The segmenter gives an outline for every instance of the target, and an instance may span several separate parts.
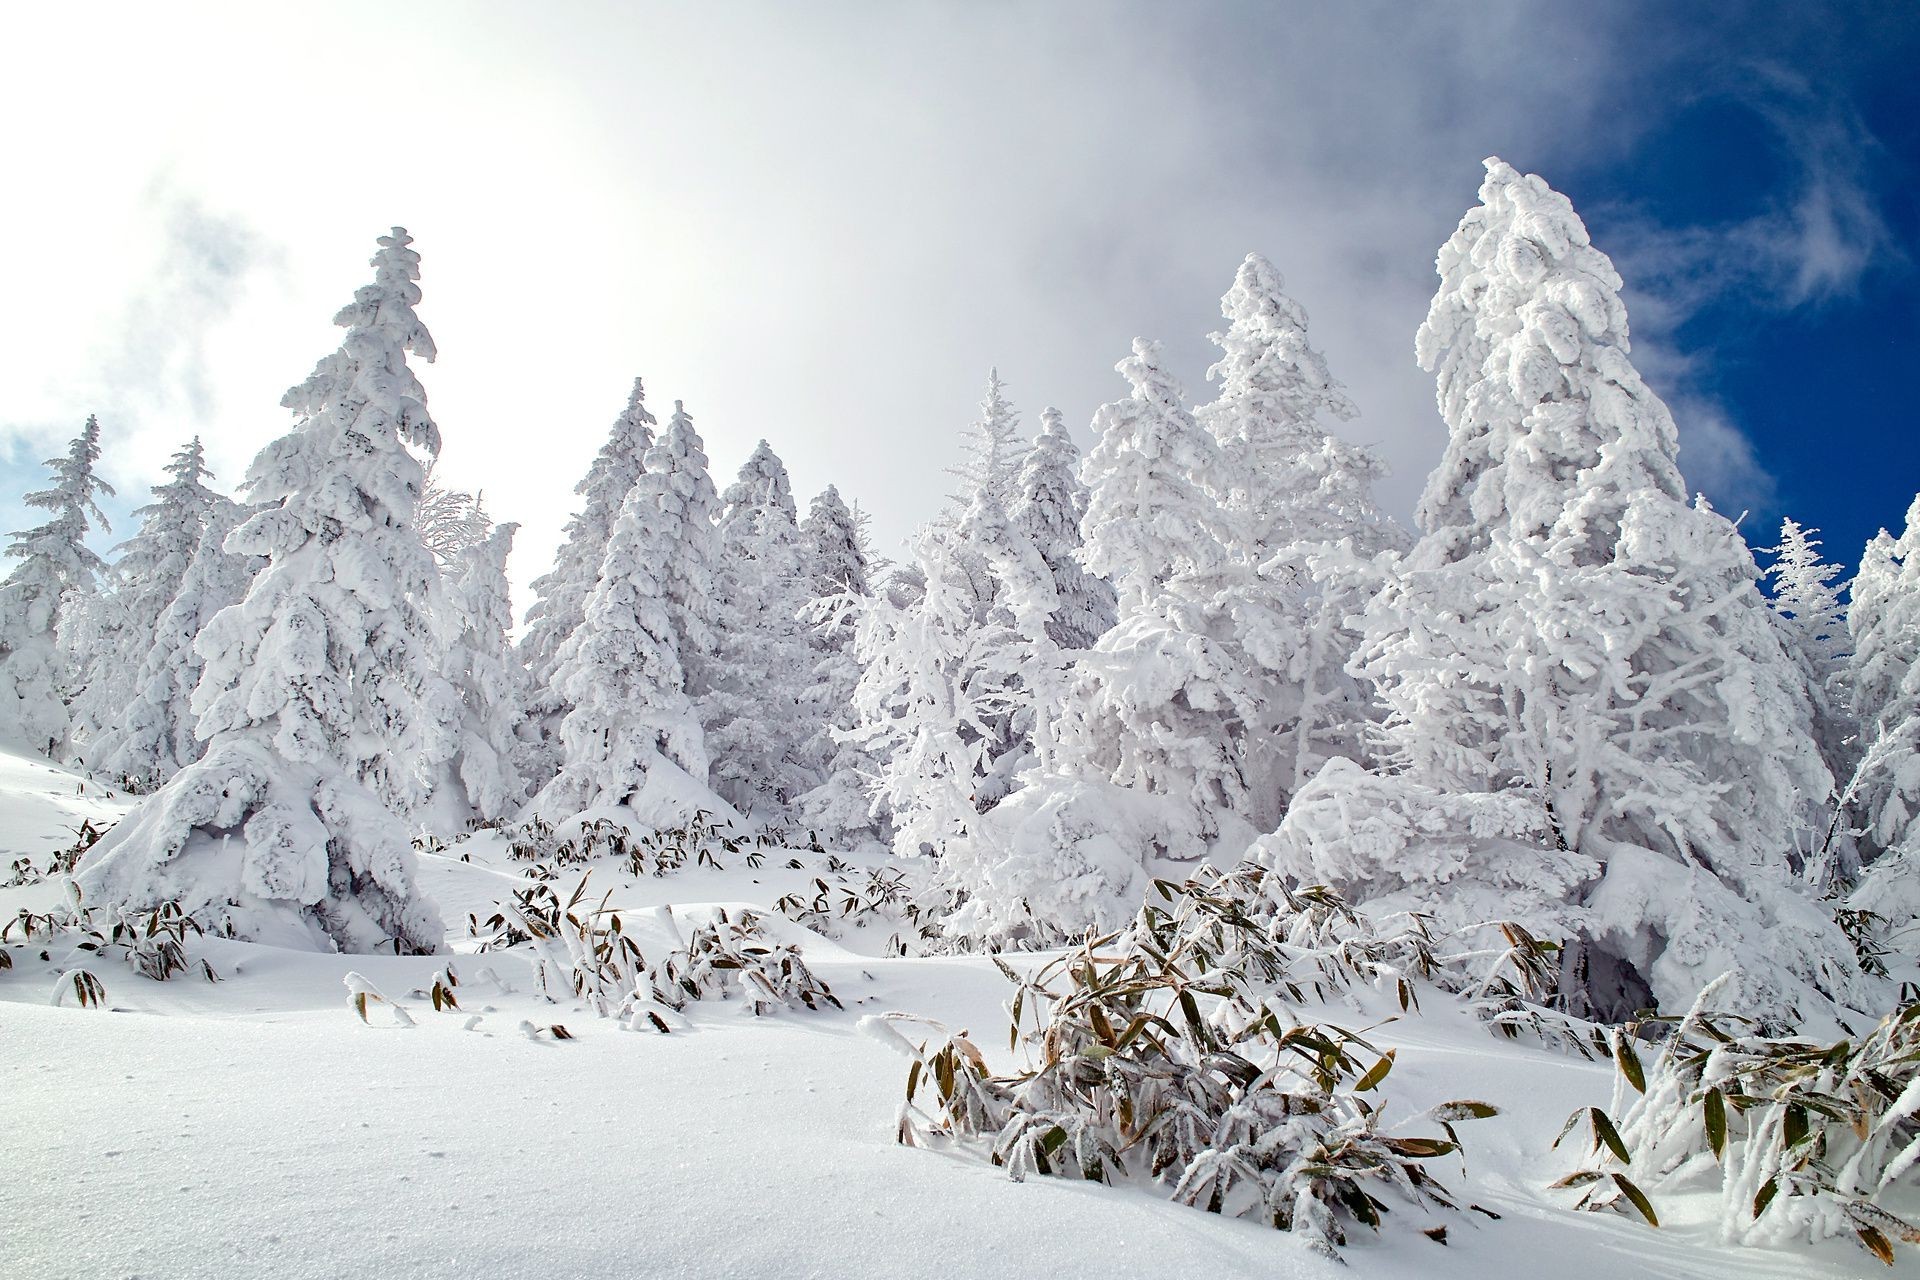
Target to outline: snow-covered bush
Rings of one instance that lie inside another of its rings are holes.
[[[1569,1119],[1569,1131],[1585,1116],[1593,1136],[1587,1163],[1555,1185],[1581,1189],[1580,1208],[1630,1207],[1656,1225],[1655,1194],[1718,1184],[1721,1196],[1720,1231],[1726,1241],[1770,1246],[1849,1235],[1888,1267],[1896,1264],[1895,1242],[1920,1243],[1920,1225],[1886,1206],[1895,1193],[1920,1190],[1920,1001],[1908,1000],[1865,1035],[1832,1042],[1765,1035],[1753,1020],[1716,1010],[1725,980],[1710,984],[1684,1017],[1657,1020],[1666,1034],[1649,1068],[1636,1048],[1638,1024],[1616,1034],[1614,1045],[1619,1071],[1611,1113],[1585,1108]]]
[[[1016,990],[1011,1007],[1014,1038],[1025,1042],[1031,1067],[997,1076],[975,1043],[936,1024],[895,1014],[862,1023],[912,1058],[898,1132],[901,1142],[919,1145],[937,1136],[979,1148],[1017,1179],[1033,1172],[1109,1183],[1148,1182],[1189,1206],[1266,1221],[1331,1257],[1355,1225],[1380,1228],[1388,1196],[1413,1205],[1453,1208],[1456,1203],[1423,1163],[1459,1150],[1453,1122],[1496,1114],[1484,1101],[1449,1102],[1420,1116],[1447,1136],[1402,1136],[1386,1126],[1382,1086],[1395,1061],[1349,1031],[1301,1018],[1296,1011],[1313,988],[1381,978],[1390,969],[1412,976],[1431,955],[1418,931],[1385,944],[1348,949],[1326,900],[1296,899],[1292,923],[1276,933],[1243,915],[1240,885],[1162,886],[1172,910],[1144,910],[1131,931],[1089,940],[1026,978],[1001,965]]]

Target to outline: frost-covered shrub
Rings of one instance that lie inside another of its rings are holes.
[[[1803,1038],[1765,1036],[1752,1020],[1713,1010],[1725,980],[1710,984],[1684,1018],[1655,1020],[1672,1028],[1649,1069],[1634,1048],[1634,1026],[1615,1038],[1619,1074],[1612,1111],[1623,1118],[1617,1124],[1596,1108],[1574,1113],[1568,1130],[1586,1114],[1593,1134],[1590,1162],[1554,1185],[1582,1189],[1579,1207],[1594,1209],[1629,1205],[1657,1226],[1651,1193],[1719,1184],[1722,1201],[1719,1230],[1728,1242],[1771,1246],[1849,1234],[1884,1264],[1895,1265],[1894,1240],[1920,1244],[1920,1225],[1886,1207],[1892,1193],[1920,1191],[1920,1000],[1909,1000],[1864,1036],[1825,1044]]]
[[[588,877],[583,876],[564,905],[546,881],[518,891],[485,922],[470,921],[470,930],[481,939],[479,951],[524,945],[532,949],[538,986],[551,999],[578,998],[600,1016],[618,1018],[631,1029],[671,1030],[664,1013],[681,1011],[689,1001],[744,997],[755,1016],[795,1005],[812,1010],[841,1005],[828,986],[809,970],[797,946],[766,937],[758,914],[747,910],[734,916],[723,909],[683,934],[670,907],[655,913],[674,943],[657,963],[649,962],[631,935],[621,912],[610,907],[611,889],[595,904],[587,895]]]
[[[204,923],[176,902],[164,902],[149,910],[132,910],[121,907],[92,908],[83,905],[79,891],[68,881],[66,903],[41,914],[22,908],[0,927],[0,969],[15,969],[14,951],[37,952],[41,961],[56,971],[56,1004],[70,984],[81,1006],[103,1002],[105,987],[93,973],[77,966],[81,960],[117,959],[142,976],[159,982],[196,969],[210,983],[219,978],[205,958],[194,962],[188,955],[188,938],[206,935]]]
[[[1265,899],[1264,872],[1156,885],[1167,906],[1145,908],[1130,931],[1092,939],[1026,978],[1001,963],[1017,990],[1011,1005],[1014,1042],[1025,1041],[1032,1067],[996,1076],[977,1045],[937,1024],[895,1015],[862,1024],[912,1058],[898,1136],[910,1145],[938,1136],[978,1145],[1017,1179],[1033,1172],[1104,1182],[1146,1181],[1196,1208],[1266,1221],[1330,1255],[1356,1223],[1378,1229],[1388,1196],[1413,1204],[1452,1208],[1455,1202],[1421,1163],[1459,1149],[1453,1121],[1496,1114],[1486,1102],[1451,1101],[1424,1116],[1446,1136],[1400,1136],[1385,1128],[1379,1088],[1395,1062],[1353,1033],[1300,1018],[1295,1011],[1309,996],[1358,981],[1398,983],[1403,1007],[1414,1008],[1413,983],[1436,964],[1431,938],[1417,925],[1395,936],[1376,936],[1328,890],[1284,894],[1284,907],[1257,920],[1246,908]],[[917,1025],[931,1034],[915,1043],[895,1029]]]

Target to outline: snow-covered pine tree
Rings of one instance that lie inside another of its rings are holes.
[[[1372,484],[1384,475],[1384,466],[1373,451],[1338,439],[1321,426],[1321,416],[1345,423],[1359,413],[1308,338],[1306,312],[1285,290],[1281,274],[1264,256],[1249,253],[1220,305],[1229,327],[1209,336],[1223,354],[1207,373],[1221,387],[1217,399],[1196,413],[1222,447],[1221,471],[1213,479],[1244,543],[1241,551],[1257,565],[1283,549],[1304,542],[1334,542],[1351,535],[1359,546],[1377,548],[1393,540],[1388,523],[1373,501]]]
[[[804,765],[804,746],[814,733],[807,693],[815,658],[802,615],[810,599],[796,510],[786,469],[765,440],[761,440],[725,493],[717,533],[719,551],[714,596],[719,620],[716,657],[700,707],[715,789],[740,811],[767,818],[783,815],[789,802],[821,780]]]
[[[127,708],[136,695],[141,667],[156,637],[161,618],[174,601],[208,524],[218,518],[231,528],[232,502],[203,483],[211,474],[198,436],[175,453],[165,469],[171,479],[151,489],[155,501],[133,512],[142,522],[138,533],[119,547],[120,556],[111,568],[112,591],[100,597],[99,619],[85,638],[68,642],[85,652],[72,655],[89,674],[83,690],[76,692],[73,709],[75,747],[96,768],[106,764],[98,742],[102,734],[124,725]]]
[[[404,229],[395,227],[373,256],[374,277],[335,318],[347,336],[282,402],[297,418],[291,431],[262,450],[247,475],[247,495],[258,507],[225,541],[228,552],[266,558],[243,600],[207,621],[196,646],[207,664],[193,700],[206,755],[177,774],[88,853],[77,873],[90,901],[149,908],[170,900],[239,936],[346,950],[436,950],[443,935],[437,912],[416,890],[406,814],[420,805],[454,751],[459,700],[439,672],[439,653],[426,607],[437,571],[412,522],[424,474],[409,446],[437,454],[440,438],[407,355],[431,361],[435,345],[417,314],[419,259]]]
[[[1907,513],[1905,528],[1897,539],[1884,530],[1867,544],[1852,588],[1849,620],[1853,651],[1851,666],[1855,708],[1861,728],[1863,755],[1851,788],[1850,807],[1862,830],[1863,853],[1868,863],[1851,897],[1851,906],[1876,913],[1910,951],[1913,945],[1909,931],[1920,918],[1920,499],[1918,495]]]
[[[527,676],[508,637],[512,621],[506,565],[518,525],[506,522],[495,526],[485,539],[457,550],[438,610],[446,676],[458,692],[461,704],[456,753],[448,765],[448,777],[434,806],[443,814],[442,829],[453,830],[472,816],[492,823],[508,817],[526,800],[526,783],[517,766],[521,743],[515,731],[523,721]]]
[[[98,504],[98,495],[115,492],[94,470],[100,455],[100,426],[92,415],[64,455],[45,462],[53,474],[51,487],[25,495],[25,505],[51,513],[46,523],[14,534],[6,554],[18,561],[0,589],[0,743],[57,757],[64,750],[70,726],[56,638],[65,599],[92,597],[105,566],[84,540],[91,527],[110,528]]]
[[[849,737],[877,765],[872,781],[875,810],[891,816],[894,849],[899,856],[942,855],[949,842],[968,835],[978,814],[994,802],[986,790],[998,753],[1007,750],[1002,730],[1021,703],[1022,677],[1031,665],[1031,648],[1009,615],[982,620],[978,614],[978,576],[959,571],[949,543],[957,538],[979,555],[989,575],[1006,539],[1006,520],[989,494],[982,493],[949,530],[923,529],[913,546],[925,589],[903,604],[882,596],[869,597],[855,615],[855,645],[862,672],[853,697],[859,725]],[[1030,564],[1044,577],[1036,553]]]
[[[195,645],[205,623],[224,608],[243,601],[254,576],[266,562],[258,556],[229,554],[223,547],[226,537],[246,514],[245,509],[229,501],[210,510],[198,544],[172,600],[154,628],[152,640],[135,673],[132,695],[119,719],[102,732],[94,748],[95,768],[140,792],[151,791],[203,754],[204,744],[197,736],[192,698],[205,664]]]
[[[1779,544],[1766,550],[1774,557],[1764,576],[1771,579],[1772,591],[1769,603],[1784,646],[1806,686],[1812,709],[1815,741],[1836,784],[1843,787],[1853,772],[1858,756],[1858,723],[1852,712],[1848,662],[1850,643],[1841,589],[1834,581],[1842,572],[1841,566],[1822,559],[1816,529],[1806,529],[1790,518],[1782,521]]]
[[[1115,602],[1112,586],[1080,565],[1081,523],[1087,509],[1088,491],[1080,479],[1081,457],[1056,408],[1048,407],[1042,411],[1042,429],[1027,451],[1015,483],[1016,496],[1007,514],[1012,527],[1037,550],[1051,574],[1059,604],[1047,628],[1055,643],[1065,649],[1088,649],[1114,624]]]
[[[1219,447],[1185,407],[1182,390],[1160,366],[1159,344],[1137,339],[1133,353],[1116,367],[1133,386],[1128,398],[1102,406],[1094,420],[1097,442],[1084,469],[1090,490],[1081,558],[1088,570],[1112,580],[1118,595],[1118,622],[1076,661],[1073,693],[1060,713],[1058,761],[1067,772],[1150,796],[1160,817],[1137,851],[1199,857],[1224,830],[1242,845],[1251,832],[1241,827],[1255,799],[1247,768],[1247,729],[1260,722],[1263,678],[1244,658],[1230,611],[1231,588],[1247,569],[1229,550],[1231,523],[1203,481],[1219,472]]]
[[[454,488],[440,480],[436,458],[428,467],[418,507],[417,523],[422,541],[443,569],[453,566],[462,553],[486,541],[494,527],[485,510],[482,495]]]
[[[1484,839],[1442,865],[1372,865],[1351,838],[1289,818],[1268,848],[1287,873],[1434,911],[1455,924],[1507,916],[1516,859],[1533,859],[1539,883],[1573,881],[1573,900],[1533,926],[1571,939],[1565,985],[1576,1004],[1612,1018],[1654,1002],[1683,1007],[1707,982],[1733,967],[1749,1013],[1790,1019],[1830,998],[1865,999],[1850,945],[1824,913],[1800,891],[1790,853],[1830,782],[1811,739],[1810,712],[1754,583],[1758,572],[1736,529],[1702,502],[1686,503],[1672,417],[1632,367],[1619,278],[1563,195],[1490,159],[1480,201],[1439,254],[1440,287],[1417,340],[1421,366],[1438,374],[1438,401],[1452,437],[1417,509],[1422,536],[1368,609],[1355,669],[1371,679],[1390,714],[1386,740],[1409,785],[1440,794],[1510,792],[1537,806],[1550,847],[1523,854],[1510,840]]]
[[[1022,460],[1022,443],[1019,432],[1018,412],[1006,396],[997,368],[990,369],[986,395],[980,403],[980,416],[968,425],[963,436],[963,460],[948,472],[957,479],[951,515],[954,519],[965,513],[976,494],[987,493],[1004,511],[1010,508],[1018,493],[1017,480]]]
[[[628,803],[662,765],[676,766],[704,786],[709,764],[702,731],[688,695],[679,650],[683,634],[675,622],[672,592],[677,567],[688,557],[690,536],[708,520],[688,467],[690,456],[698,456],[697,439],[676,413],[675,424],[646,454],[644,471],[623,502],[580,625],[562,647],[555,683],[571,707],[560,729],[565,752],[559,773],[535,798],[532,808],[554,822],[564,820],[590,807]]]
[[[799,823],[843,845],[879,840],[884,834],[871,808],[869,789],[876,765],[847,737],[858,725],[853,700],[861,672],[855,649],[856,618],[870,593],[869,556],[858,518],[845,504],[834,485],[815,497],[800,527],[802,563],[810,597],[805,614],[813,663],[805,694],[811,737],[800,746],[803,759],[819,780],[793,802]]]
[[[1373,586],[1367,566],[1381,550],[1405,547],[1405,533],[1379,510],[1372,489],[1386,470],[1373,450],[1342,440],[1323,427],[1323,419],[1348,422],[1359,413],[1308,340],[1306,312],[1285,290],[1279,270],[1259,254],[1249,254],[1220,304],[1228,328],[1209,336],[1223,354],[1207,373],[1220,387],[1218,398],[1195,414],[1220,444],[1221,468],[1212,485],[1226,507],[1241,569],[1227,591],[1248,658],[1267,672],[1266,720],[1253,731],[1274,777],[1262,787],[1293,794],[1329,757],[1362,757],[1368,702],[1359,683],[1343,669],[1357,639],[1343,624]]]
[[[672,417],[656,448],[648,450],[646,466],[667,468],[667,487],[675,499],[667,508],[675,533],[665,545],[672,547],[661,567],[669,616],[676,639],[676,654],[684,672],[686,692],[697,704],[710,686],[718,643],[714,572],[718,549],[715,525],[721,505],[710,471],[704,443],[682,401],[675,401]]]
[[[581,511],[569,520],[553,568],[530,584],[536,599],[526,612],[526,629],[518,647],[538,689],[551,688],[559,650],[582,620],[585,603],[594,588],[613,528],[627,495],[643,471],[645,454],[653,446],[656,421],[646,408],[643,379],[635,377],[626,407],[615,419],[606,441],[574,492],[584,499]]]

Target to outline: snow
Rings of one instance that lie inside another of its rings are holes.
[[[691,1004],[673,1034],[628,1031],[576,1004],[539,997],[523,950],[474,956],[462,922],[449,935],[460,1009],[435,1012],[425,993],[449,957],[339,956],[215,938],[192,943],[222,979],[154,982],[101,963],[107,1010],[50,1006],[45,974],[26,962],[0,974],[0,1086],[10,1117],[0,1136],[0,1274],[60,1279],[107,1275],[442,1276],[841,1276],[1073,1274],[1435,1278],[1524,1274],[1550,1257],[1555,1277],[1836,1277],[1861,1274],[1863,1254],[1837,1241],[1813,1250],[1729,1249],[1712,1243],[1713,1196],[1665,1196],[1659,1232],[1621,1217],[1575,1213],[1543,1188],[1568,1162],[1547,1148],[1574,1107],[1607,1103],[1612,1073],[1602,1065],[1497,1040],[1461,1012],[1435,1006],[1367,1033],[1399,1053],[1387,1092],[1401,1121],[1448,1097],[1483,1097],[1505,1111],[1466,1130],[1466,1163],[1436,1162],[1436,1176],[1501,1219],[1454,1213],[1444,1249],[1390,1218],[1385,1235],[1355,1239],[1341,1269],[1269,1229],[1179,1206],[1147,1191],[1033,1177],[1018,1183],[971,1155],[894,1144],[906,1063],[856,1026],[863,1015],[902,1009],[972,1030],[1003,1066],[1006,985],[989,957],[883,958],[870,931],[835,942],[770,915],[769,933],[795,942],[847,1009],[750,1017],[738,1001]],[[628,911],[644,950],[654,945],[663,904],[688,921],[721,907],[766,906],[818,874],[825,855],[771,853],[759,869],[694,867],[636,881],[601,864],[591,874]],[[51,849],[81,817],[108,820],[130,804],[62,769],[0,755],[0,820],[22,848]],[[525,882],[495,833],[420,858],[419,885],[451,924]],[[347,1004],[349,974],[400,1005],[411,1027],[372,1003],[365,1024]],[[1399,1010],[1368,992],[1329,1018],[1364,1027]],[[0,891],[0,915],[44,900],[45,885]],[[526,1034],[559,1022],[572,1039]]]

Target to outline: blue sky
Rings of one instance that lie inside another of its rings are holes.
[[[424,255],[425,316],[442,356],[423,376],[448,443],[442,469],[523,527],[512,575],[522,585],[545,568],[584,470],[639,373],[662,417],[685,398],[724,474],[767,437],[807,495],[832,482],[869,509],[885,552],[926,515],[994,364],[1031,427],[1055,403],[1082,442],[1097,404],[1125,392],[1112,368],[1137,334],[1159,338],[1193,398],[1204,398],[1219,297],[1248,249],[1277,263],[1362,412],[1351,433],[1380,447],[1394,469],[1384,500],[1406,515],[1445,438],[1411,344],[1434,284],[1433,254],[1475,198],[1482,158],[1495,153],[1566,191],[1627,280],[1637,364],[1676,412],[1686,476],[1765,544],[1782,513],[1823,528],[1831,555],[1850,561],[1876,527],[1899,524],[1920,480],[1906,381],[1920,334],[1916,191],[1920,7],[1909,4],[1220,4],[491,5],[340,3],[311,8],[211,3],[20,10],[0,55],[0,115],[14,121],[0,316],[0,495],[22,491],[90,410],[108,429],[107,473],[131,506],[181,439],[199,431],[226,482],[287,422],[276,403],[338,339],[326,321],[363,279],[374,236],[403,221]],[[0,496],[0,528],[24,515]]]

